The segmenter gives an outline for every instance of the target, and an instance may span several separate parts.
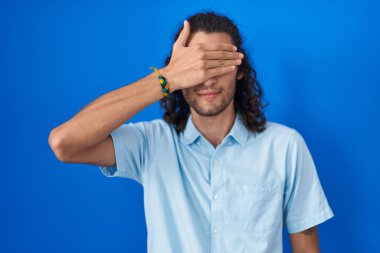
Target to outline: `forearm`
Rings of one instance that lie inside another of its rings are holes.
[[[49,144],[59,152],[64,153],[66,157],[72,155],[87,149],[101,142],[114,130],[130,119],[141,110],[162,98],[162,91],[156,73],[152,73],[144,77],[137,81],[101,96],[90,103],[81,110],[69,120],[51,131],[49,138]]]
[[[313,227],[298,233],[290,234],[290,240],[293,252],[294,253],[320,253],[319,247],[318,236],[317,226],[316,226],[314,227]]]

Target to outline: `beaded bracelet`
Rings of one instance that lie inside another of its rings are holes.
[[[170,93],[169,86],[165,78],[161,74],[158,70],[158,69],[154,67],[150,67],[150,69],[154,69],[154,71],[158,74],[158,78],[161,85],[164,98],[165,99],[170,98]]]

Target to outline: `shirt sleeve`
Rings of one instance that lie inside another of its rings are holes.
[[[147,164],[146,163],[148,154],[147,144],[147,139],[144,122],[139,122],[137,123],[133,123],[123,124],[112,132],[111,135],[114,147],[116,164],[115,166],[99,166],[103,174],[108,177],[119,177],[133,179],[142,185],[143,174]]]
[[[284,221],[287,227],[288,233],[296,233],[317,225],[333,217],[334,215],[329,205],[323,189],[321,185],[313,159],[307,146],[302,136],[294,129],[290,142],[287,157],[287,176],[285,190],[284,203],[283,207],[284,211]]]

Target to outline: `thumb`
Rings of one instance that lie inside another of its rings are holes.
[[[184,22],[183,29],[181,31],[177,40],[178,45],[185,47],[187,41],[190,34],[190,30],[189,23],[186,19]]]

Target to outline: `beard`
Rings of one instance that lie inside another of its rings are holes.
[[[186,93],[183,93],[183,97],[190,107],[194,109],[199,115],[204,116],[215,116],[219,114],[224,111],[234,98],[234,90],[227,92],[227,94],[224,94],[223,89],[220,94],[217,96],[222,96],[221,98],[217,98],[213,100],[203,103],[201,102],[202,98],[197,99],[198,95],[195,93],[190,94]]]

